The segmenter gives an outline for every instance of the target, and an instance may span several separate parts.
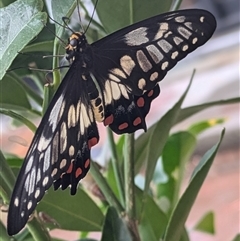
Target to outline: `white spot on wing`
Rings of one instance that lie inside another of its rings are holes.
[[[59,115],[62,104],[64,97],[63,99],[63,95],[61,95],[56,102],[51,111],[49,116],[49,120],[50,124],[52,127],[52,132],[54,132],[56,128],[58,121],[57,122],[58,118],[58,114]]]
[[[189,38],[192,34],[189,30],[181,26],[179,26],[178,29],[178,31],[184,38],[189,39]]]
[[[43,187],[47,185],[49,181],[49,177],[47,175],[43,180],[42,184],[43,186]]]
[[[26,174],[30,171],[33,165],[33,162],[34,158],[35,157],[31,156],[28,161],[26,166],[25,173]]]
[[[152,45],[148,45],[146,48],[149,54],[155,63],[159,63],[163,58],[163,55],[156,46]]]
[[[17,196],[14,200],[14,204],[17,208],[19,205],[19,198]]]
[[[192,29],[192,23],[190,22],[185,22],[184,25],[190,29]]]
[[[112,96],[115,100],[116,100],[120,98],[121,94],[118,84],[114,82],[110,81]]]
[[[180,23],[184,22],[186,18],[184,17],[186,16],[179,16],[175,18],[175,21]]]
[[[157,33],[154,38],[154,40],[157,40],[163,37],[163,35],[167,32],[169,28],[169,24],[167,23],[159,23],[159,28]]]
[[[197,37],[193,38],[192,43],[192,44],[196,44],[198,40],[198,38]]]
[[[178,37],[174,37],[173,39],[175,44],[178,45],[182,42],[184,41],[182,39]]]
[[[33,192],[35,188],[36,174],[36,169],[34,166],[31,170],[30,174],[28,175],[29,179],[28,182],[25,183],[25,184],[27,183],[27,185],[25,185],[27,192],[28,190],[28,192],[29,197]]]
[[[28,210],[30,210],[32,206],[32,201],[29,201],[27,207]]]
[[[61,125],[60,134],[60,151],[61,155],[66,149],[67,143],[67,129],[66,124],[64,121]]]
[[[37,148],[39,152],[41,152],[45,150],[49,144],[51,140],[50,138],[48,139],[46,139],[43,135],[43,133],[39,139],[39,142]]]
[[[146,80],[143,78],[141,78],[138,82],[138,88],[142,90],[143,90],[146,84]]]
[[[147,37],[146,38],[147,32],[147,28],[145,27],[141,27],[139,28],[134,30],[130,32],[125,35],[125,43],[129,46],[138,46],[148,42],[149,41]]]
[[[111,69],[110,72],[115,75],[119,76],[125,79],[127,78],[127,77],[123,71],[118,68],[113,68],[115,69]]]
[[[73,156],[75,152],[75,149],[73,145],[72,144],[69,148],[69,156]]]
[[[164,52],[167,53],[172,49],[172,45],[165,40],[166,39],[162,39],[160,40],[156,43],[160,46],[158,47],[161,47]]]
[[[179,54],[178,51],[176,51],[172,53],[171,58],[171,59],[175,59],[178,55]]]
[[[169,64],[168,61],[166,61],[161,65],[161,69],[164,70],[168,67]]]
[[[67,160],[66,159],[62,159],[62,161],[60,163],[60,169],[62,169],[66,166],[67,162]]]
[[[150,62],[147,58],[147,57],[143,52],[142,50],[138,50],[136,54],[136,55],[138,62],[138,63],[143,71],[146,72],[147,72],[152,68],[152,64]]]
[[[45,173],[49,168],[50,166],[50,162],[51,158],[50,160],[51,156],[51,149],[50,147],[52,146],[49,146],[46,151],[44,157],[43,169],[43,173]]]
[[[186,51],[188,49],[188,45],[184,45],[182,48],[183,51]]]
[[[158,77],[158,72],[153,72],[155,73],[152,73],[150,77],[150,81],[155,81]]]
[[[37,183],[40,181],[41,177],[41,171],[38,167],[37,174],[36,184]]]
[[[69,107],[68,114],[68,128],[76,126],[76,111],[74,105],[72,105]]]
[[[131,57],[127,55],[126,55],[122,57],[121,56],[120,63],[120,64],[122,68],[127,75],[130,75],[132,71],[135,66],[135,63]]]
[[[36,189],[34,196],[36,199],[39,197],[40,193],[40,189],[38,189],[40,188]]]
[[[110,74],[108,75],[109,79],[111,79],[113,81],[117,82],[121,82],[121,80],[119,78],[112,74]]]

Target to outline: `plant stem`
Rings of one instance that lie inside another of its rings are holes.
[[[120,200],[122,204],[123,205],[125,201],[124,196],[124,190],[122,178],[119,166],[119,162],[116,149],[116,144],[115,146],[113,134],[110,128],[107,128],[108,138],[110,146],[111,154],[112,163],[113,167],[114,175],[116,180],[119,193]]]
[[[35,241],[44,241],[42,240],[50,241],[51,239],[51,238],[48,231],[47,230],[43,225],[40,225],[40,224],[36,217],[35,216],[32,220],[27,223],[27,226],[29,231],[32,235]]]
[[[124,212],[124,210],[122,206],[118,200],[110,187],[103,176],[102,175],[97,166],[97,164],[92,161],[91,164],[90,172],[92,175],[95,181],[98,185],[105,197],[109,204],[113,206],[117,209],[118,213],[120,214]]]
[[[3,154],[0,149],[0,157],[1,169],[1,173],[0,171],[1,178],[7,186],[8,187],[7,190],[3,190],[6,192],[6,196],[8,196],[8,200],[4,200],[7,201],[9,201],[11,195],[11,191],[13,188],[15,181],[15,177],[12,171],[8,165],[6,160]]]
[[[125,190],[126,214],[127,218],[126,218],[130,232],[134,241],[140,241],[140,237],[138,231],[136,220],[136,212],[135,208],[136,208],[135,198],[134,187],[135,189],[134,178],[134,134],[126,134],[125,137],[124,159],[124,167],[125,183]]]
[[[0,233],[1,235],[0,240],[7,241],[11,241],[12,240],[11,236],[10,238],[6,231],[6,229],[2,222],[0,220]]]
[[[170,9],[172,11],[178,10],[181,4],[182,0],[175,0]]]

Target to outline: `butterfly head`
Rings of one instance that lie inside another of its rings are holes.
[[[78,52],[82,52],[83,48],[85,47],[87,43],[86,38],[84,34],[80,32],[75,32],[69,37],[68,41],[68,45],[66,47],[66,58],[71,64],[75,59],[76,53]]]

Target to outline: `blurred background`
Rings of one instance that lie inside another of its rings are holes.
[[[216,100],[227,99],[239,96],[240,92],[239,71],[239,37],[240,9],[238,0],[185,0],[180,8],[201,8],[206,9],[213,13],[217,19],[218,26],[213,38],[202,47],[190,55],[173,69],[160,84],[161,90],[160,96],[153,102],[151,110],[147,118],[148,127],[157,120],[177,101],[185,89],[189,82],[193,69],[197,69],[194,79],[193,84],[185,101],[183,107],[194,105]],[[226,117],[226,122],[203,133],[199,138],[198,146],[193,157],[193,160],[187,168],[187,173],[190,175],[185,178],[187,183],[194,168],[203,154],[218,141],[222,128],[226,128],[226,133],[222,144],[214,163],[197,199],[187,222],[187,228],[192,231],[190,233],[191,240],[195,241],[222,241],[233,240],[234,236],[239,232],[239,222],[240,218],[239,213],[239,161],[240,157],[239,138],[240,137],[239,128],[240,123],[239,118],[239,104],[233,104],[219,107],[210,108],[179,124],[171,131],[184,130],[193,122],[214,118],[219,118]],[[0,143],[1,149],[6,153],[13,153],[18,155],[24,157],[33,136],[31,132],[26,127],[14,128],[11,124],[10,118],[0,115],[0,132],[1,130]],[[192,230],[204,213],[212,211],[215,213],[216,235],[205,234]],[[93,149],[93,158],[99,156],[99,153],[106,137],[106,132],[104,127],[100,124],[99,128],[101,139],[99,145]],[[58,231],[53,231],[54,236],[61,238],[64,234],[68,240],[78,239],[78,235],[72,232],[63,234]]]

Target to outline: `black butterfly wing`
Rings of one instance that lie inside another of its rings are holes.
[[[205,10],[191,9],[167,13],[150,18],[127,27],[116,32],[92,44],[93,49],[94,63],[93,73],[96,78],[101,89],[105,108],[105,117],[104,124],[109,126],[116,134],[131,133],[141,128],[146,130],[145,117],[149,110],[151,102],[158,95],[160,91],[156,84],[164,78],[168,71],[176,65],[176,63],[200,46],[204,44],[212,35],[216,27],[216,22],[214,16]],[[140,107],[140,100],[143,100]],[[153,92],[153,96],[148,94]]]
[[[104,125],[109,126],[116,134],[131,133],[135,132],[136,130],[143,129],[146,131],[147,127],[146,126],[145,118],[149,111],[152,100],[156,98],[159,95],[160,91],[159,85],[157,85],[151,90],[147,91],[141,96],[135,96],[129,93],[128,94],[127,99],[124,95],[120,98],[116,100],[111,104],[106,105],[105,110],[105,116]]]
[[[8,215],[8,234],[12,235],[20,231],[24,226],[37,204],[42,198],[46,190],[55,182],[55,188],[61,186],[64,190],[69,184],[71,187],[71,194],[75,194],[77,185],[80,179],[84,177],[89,169],[90,161],[90,150],[93,145],[97,144],[99,137],[92,108],[88,94],[88,87],[81,77],[81,72],[77,62],[74,62],[70,69],[61,83],[50,104],[36,132],[25,159],[19,174],[15,185],[10,203]]]
[[[167,72],[176,65],[176,63],[200,46],[209,40],[216,28],[216,22],[214,16],[210,13],[204,10],[194,9],[182,10],[174,12],[170,12],[147,19],[120,30],[92,44],[94,56],[95,67],[94,65],[95,76],[101,76],[101,80],[104,88],[108,81],[124,84],[133,95],[142,95],[144,91],[153,89],[157,82],[163,79]]]

